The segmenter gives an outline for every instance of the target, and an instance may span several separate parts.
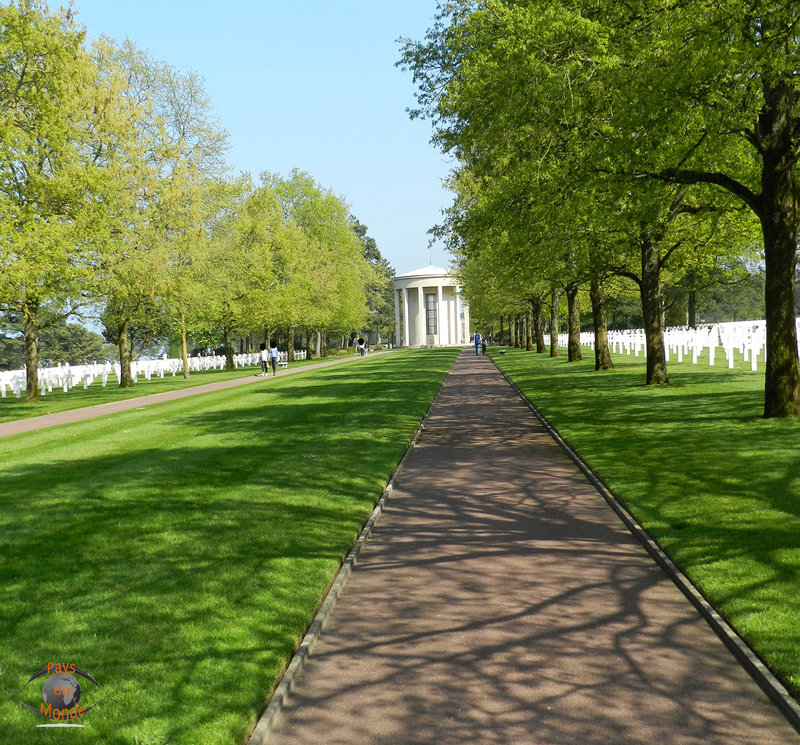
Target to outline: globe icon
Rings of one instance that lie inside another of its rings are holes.
[[[44,682],[42,690],[42,696],[45,704],[51,705],[53,709],[69,709],[75,706],[80,701],[81,691],[80,685],[75,677],[69,674],[57,674],[52,675]]]

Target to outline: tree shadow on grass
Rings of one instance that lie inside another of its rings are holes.
[[[511,358],[509,372],[531,400],[655,538],[704,591],[718,609],[746,636],[751,628],[761,627],[750,641],[769,659],[796,690],[800,675],[796,623],[780,624],[777,617],[800,618],[800,597],[796,591],[800,565],[800,462],[796,454],[800,431],[797,422],[761,419],[761,376],[727,370],[680,368],[672,372],[673,385],[649,389],[635,385],[639,370],[632,364],[610,375],[579,376],[557,364],[533,365]]]
[[[398,376],[365,365],[357,374],[328,373],[318,382],[299,376],[269,382],[279,385],[223,393],[205,402],[175,402],[113,419],[115,429],[132,428],[124,444],[96,445],[107,430],[100,430],[88,447],[97,453],[86,457],[50,457],[7,466],[2,479],[3,507],[0,534],[5,548],[0,573],[4,594],[2,649],[9,651],[2,684],[30,675],[29,662],[61,656],[90,671],[104,686],[104,694],[121,702],[98,711],[92,726],[106,743],[225,741],[241,738],[303,631],[333,573],[348,550],[400,456],[444,373],[444,358],[422,373],[412,359],[398,366]],[[18,727],[19,741],[48,742],[40,729],[28,738],[26,714],[13,711],[9,727]],[[357,403],[369,414],[370,437],[364,420],[352,411]],[[365,462],[374,473],[359,473],[351,464]]]
[[[123,493],[98,479],[93,488],[77,497],[69,488],[42,513],[24,495],[5,506],[6,520],[15,527],[4,534],[4,557],[0,577],[4,589],[4,643],[33,660],[61,655],[81,659],[107,682],[144,675],[147,662],[174,668],[168,678],[182,675],[178,659],[214,659],[216,635],[236,637],[239,624],[252,627],[247,642],[261,649],[262,666],[275,670],[294,644],[329,577],[347,551],[369,509],[370,498],[343,494],[326,499],[303,501],[280,496],[280,487],[261,497],[258,486],[239,491],[240,484],[251,485],[253,470],[228,471],[223,475],[236,498],[205,497],[208,486],[193,486],[198,452],[179,448],[168,455],[153,451],[150,472],[138,478],[127,478]],[[125,455],[73,463],[64,473],[65,481],[87,469],[112,473],[129,460]],[[253,447],[203,452],[205,465],[246,457]],[[219,702],[231,682],[210,672],[202,684],[207,695]],[[162,680],[150,694],[164,696]],[[238,711],[253,700],[238,702]],[[269,651],[280,648],[279,658]]]
[[[742,671],[589,485],[544,435],[532,436],[524,411],[510,412],[507,392],[495,394],[478,373],[455,384],[461,397],[440,402],[401,477],[325,634],[296,684],[280,731],[270,742],[323,742],[335,745],[361,740],[387,743],[544,742],[550,743],[685,742],[792,742],[796,735],[763,708],[750,707],[750,696],[759,697],[752,683],[745,697]],[[463,417],[463,400],[471,401],[470,417]]]

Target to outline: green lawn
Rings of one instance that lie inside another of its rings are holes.
[[[104,389],[100,377],[84,391],[82,384],[65,393],[62,389],[55,389],[44,396],[39,403],[26,403],[23,392],[18,400],[10,390],[5,398],[0,398],[0,423],[19,419],[32,417],[100,404],[123,400],[237,378],[252,376],[260,371],[260,366],[239,368],[232,372],[216,371],[192,372],[189,380],[184,380],[180,371],[175,377],[166,373],[164,379],[154,376],[148,381],[141,374],[134,388],[120,389],[115,375],[110,376]],[[323,358],[298,361],[290,364],[292,369],[327,360]]]
[[[42,677],[16,695],[0,692],[1,742],[32,744],[74,742],[135,745],[240,744],[302,635],[324,591],[385,486],[459,350],[399,352],[140,409],[0,439],[0,544],[0,685],[17,690],[37,669],[51,661],[75,664],[104,686],[101,692],[84,679],[81,706],[112,697],[87,714],[84,730],[36,729],[44,721],[19,705],[20,700],[39,709]]]
[[[595,373],[592,352],[584,348],[585,362],[568,363],[565,356],[554,359],[531,352],[510,350],[502,357],[494,349],[491,354],[537,408],[603,480],[700,589],[792,689],[800,692],[800,421],[763,420],[763,372],[751,373],[748,364],[739,362],[733,371],[718,357],[716,366],[669,363],[670,385],[662,387],[644,387],[644,358],[614,356],[615,371]]]

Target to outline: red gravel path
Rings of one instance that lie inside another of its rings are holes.
[[[436,744],[641,745],[773,745],[800,742],[798,735],[750,678],[698,614],[536,420],[489,360],[465,351],[454,366],[360,559],[267,742],[282,745]]]

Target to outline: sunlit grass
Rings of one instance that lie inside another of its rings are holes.
[[[592,361],[568,363],[564,357],[554,358],[510,349],[503,357],[493,351],[494,358],[563,437],[595,471],[711,601],[795,692],[800,691],[800,421],[763,420],[763,372],[749,372],[749,364],[739,362],[733,371],[718,357],[716,366],[669,362],[670,385],[662,387],[644,387],[644,358],[614,356],[615,371],[595,373]]]
[[[73,741],[124,745],[240,744],[305,629],[323,593],[391,475],[458,351],[406,351],[262,382],[0,440],[0,589],[0,684],[16,690],[47,661],[71,662],[97,679],[103,690],[84,684],[82,706],[113,697],[86,715],[87,729],[66,732]],[[17,704],[21,700],[37,708],[41,702],[41,679],[16,696],[0,693],[3,743],[63,743],[65,731],[36,729],[42,720]]]
[[[102,387],[102,382],[99,377],[85,390],[81,384],[66,392],[55,388],[42,397],[40,402],[26,402],[24,390],[18,399],[9,389],[5,398],[0,398],[0,423],[18,419],[34,417],[79,408],[187,388],[232,379],[252,376],[260,371],[260,366],[239,367],[232,372],[217,370],[191,372],[190,380],[184,380],[181,372],[174,376],[167,372],[163,378],[154,375],[149,382],[143,375],[139,375],[135,387],[124,389],[119,388],[119,382],[115,375],[109,376],[106,387]],[[310,359],[290,363],[293,369],[326,360]]]

